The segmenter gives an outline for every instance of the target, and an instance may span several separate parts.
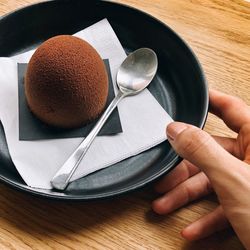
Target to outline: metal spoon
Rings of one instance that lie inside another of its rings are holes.
[[[120,101],[125,97],[130,95],[134,95],[140,92],[149,85],[156,73],[158,65],[157,57],[154,51],[150,49],[146,48],[141,48],[128,55],[128,57],[124,60],[119,69],[117,75],[117,83],[119,90],[116,96],[110,104],[88,136],[86,137],[63,165],[54,176],[51,181],[52,186],[56,189],[60,190],[64,190],[67,186],[73,174],[77,168],[83,157],[92,143],[94,139],[104,124],[107,119]]]

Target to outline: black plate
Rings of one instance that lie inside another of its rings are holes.
[[[58,34],[72,34],[104,18],[108,19],[127,52],[143,47],[149,47],[156,51],[159,61],[159,69],[154,81],[149,88],[161,104],[175,120],[182,121],[203,127],[206,119],[208,107],[208,92],[206,82],[200,64],[192,51],[180,37],[168,27],[151,16],[135,9],[126,6],[108,2],[92,0],[88,1],[76,0],[61,0],[41,3],[18,10],[3,17],[0,21],[0,56],[10,56],[33,48],[48,38]],[[48,190],[35,189],[27,186],[17,172],[10,158],[2,126],[0,126],[0,179],[14,187],[41,196],[60,199],[81,200],[86,200],[110,197],[130,191],[146,185],[172,169],[181,160],[171,148],[168,142],[163,143],[143,153],[71,183],[64,193]]]

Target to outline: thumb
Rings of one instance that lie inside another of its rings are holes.
[[[194,164],[202,170],[208,177],[212,182],[217,179],[219,180],[234,171],[228,171],[229,169],[238,168],[241,162],[230,154],[215,141],[209,134],[202,130],[194,126],[183,123],[177,122],[173,122],[168,125],[167,130],[167,135],[170,143],[176,152],[182,157]]]

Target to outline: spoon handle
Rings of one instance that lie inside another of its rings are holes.
[[[64,190],[67,186],[70,180],[70,179],[80,163],[82,159],[88,150],[94,139],[110,115],[125,95],[126,94],[122,93],[119,89],[119,91],[116,96],[112,101],[99,120],[91,131],[88,135],[80,144],[54,176],[51,181],[51,185],[56,189],[60,190]]]

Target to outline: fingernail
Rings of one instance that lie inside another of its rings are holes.
[[[172,140],[173,142],[175,139],[178,135],[179,134],[187,128],[187,125],[183,123],[179,122],[174,122],[170,123],[167,127],[167,135],[168,139]]]

